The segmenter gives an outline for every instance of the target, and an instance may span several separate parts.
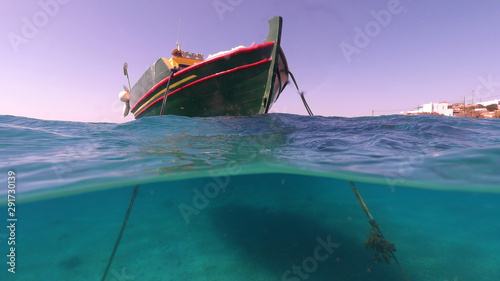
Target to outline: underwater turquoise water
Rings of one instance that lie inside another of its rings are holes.
[[[375,262],[372,253],[362,245],[371,227],[348,182],[356,185],[384,235],[398,249],[395,253],[409,280],[500,280],[500,120],[438,117],[434,116],[393,116],[352,118],[300,116],[282,113],[250,117],[189,118],[170,116],[146,118],[123,124],[47,121],[0,115],[0,198],[0,219],[4,225],[0,228],[1,280],[101,280],[125,216],[134,187],[139,186],[130,217],[106,280],[406,280],[395,262]],[[7,199],[8,171],[15,172],[15,274],[8,271],[12,232],[9,228]]]

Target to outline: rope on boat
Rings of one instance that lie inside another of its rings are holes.
[[[314,116],[314,115],[311,110],[307,103],[307,102],[304,96],[304,92],[299,90],[299,88],[295,78],[291,71],[288,71],[295,85],[303,103],[309,115],[310,116]]]
[[[167,99],[167,97],[169,90],[169,86],[173,76],[179,69],[175,67],[169,70],[171,71],[167,84],[163,101],[160,113],[159,116],[163,115]]]
[[[104,273],[102,277],[101,281],[103,281],[106,279],[107,275],[112,263],[117,250],[119,245],[126,226],[130,214],[139,188],[139,184],[135,186],[135,187],[131,198],[129,204],[120,232],[116,241],[111,255],[108,261],[108,263]]]
[[[369,220],[371,230],[368,234],[367,239],[364,243],[364,246],[368,249],[374,252],[374,258],[376,262],[384,261],[389,264],[392,258],[393,259],[402,272],[406,280],[409,281],[409,279],[406,274],[404,270],[400,264],[394,253],[396,250],[394,244],[385,239],[380,230],[377,223],[370,212],[359,191],[351,180],[349,183],[354,192],[356,197],[360,204],[362,209]]]

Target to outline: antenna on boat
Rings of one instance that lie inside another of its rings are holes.
[[[176,44],[178,50],[181,51],[179,40],[180,28],[181,24],[181,20],[179,17],[178,31],[177,35]]]

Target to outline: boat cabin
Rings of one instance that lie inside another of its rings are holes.
[[[172,50],[172,58],[168,59],[164,58],[163,59],[168,67],[171,68],[177,67],[176,68],[182,69],[195,64],[198,63],[203,62],[204,60],[203,54],[186,52],[187,51],[182,51],[180,48],[180,44],[177,44],[177,49]]]

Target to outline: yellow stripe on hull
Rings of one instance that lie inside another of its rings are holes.
[[[166,88],[156,94],[136,110],[134,111],[136,112],[140,112],[143,108],[147,106],[159,97],[165,93],[166,89]],[[169,86],[169,91],[170,91],[182,84],[183,84],[197,77],[196,75],[192,75],[179,81]]]

